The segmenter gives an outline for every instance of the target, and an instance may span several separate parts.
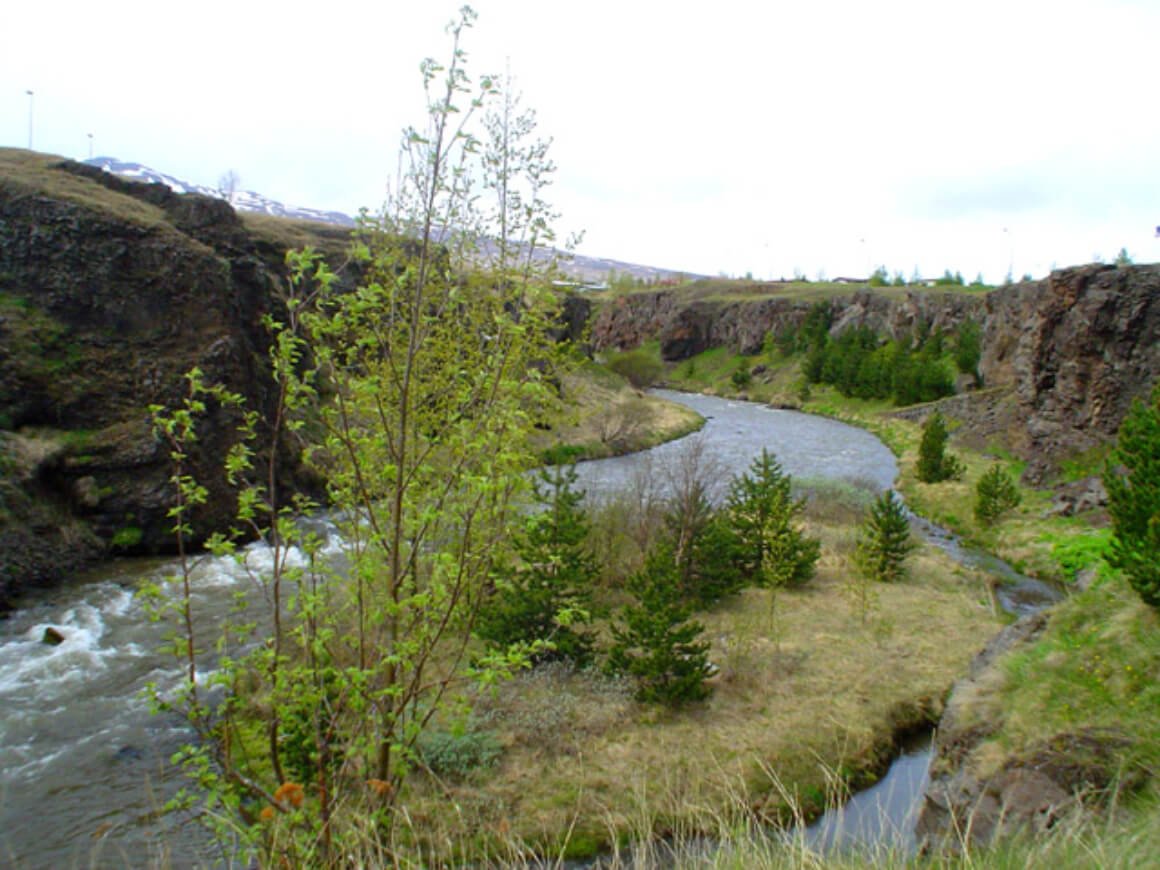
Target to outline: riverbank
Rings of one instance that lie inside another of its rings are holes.
[[[473,771],[460,782],[423,781],[408,803],[417,838],[427,843],[484,843],[489,854],[528,847],[540,854],[582,856],[659,836],[713,834],[757,818],[781,823],[818,814],[847,790],[867,785],[885,770],[902,735],[937,722],[949,684],[999,625],[984,576],[958,566],[936,548],[927,545],[914,557],[908,580],[876,589],[877,602],[864,622],[849,595],[858,496],[847,492],[812,500],[806,530],[823,541],[817,578],[800,590],[782,591],[772,612],[768,592],[752,588],[699,615],[711,644],[710,658],[718,669],[708,701],[673,712],[632,701],[627,687],[596,674],[539,668],[475,700],[477,729],[503,749],[494,768]]]
[[[830,425],[799,431],[818,419],[754,405],[679,396],[709,419],[701,437],[708,453],[727,470],[742,470],[763,443],[776,451],[806,497],[805,531],[822,542],[817,578],[801,589],[781,591],[773,605],[767,590],[749,589],[696,616],[704,624],[716,675],[706,702],[672,712],[633,702],[626,686],[597,675],[541,668],[475,700],[472,739],[495,742],[495,766],[467,771],[460,781],[420,780],[409,806],[422,842],[471,843],[470,849],[512,856],[528,849],[538,854],[581,856],[631,843],[639,847],[660,837],[721,836],[726,828],[812,817],[884,773],[902,736],[936,723],[951,683],[1001,623],[987,575],[964,567],[929,543],[914,556],[906,582],[878,586],[864,615],[855,600],[853,556],[862,515],[875,492],[891,484],[897,471],[888,450],[863,432]],[[581,485],[599,496],[635,477],[633,468],[616,461],[582,465]],[[668,444],[645,467],[663,478],[662,466],[681,465],[681,444]],[[601,591],[606,604],[623,595],[615,584]],[[457,809],[453,821],[439,810],[450,799]]]
[[[832,387],[814,384],[803,390],[798,357],[771,362],[767,357],[743,357],[718,348],[669,368],[663,376],[664,386],[757,402],[823,416],[868,430],[886,444],[900,461],[896,487],[914,512],[954,532],[972,546],[991,552],[1029,576],[1066,587],[1074,582],[1077,575],[1093,569],[1106,542],[1107,515],[1098,495],[1103,488],[1096,482],[1106,451],[1098,450],[1067,461],[1052,485],[1019,485],[1021,503],[994,526],[982,526],[974,516],[975,485],[987,469],[998,464],[1019,481],[1028,462],[1015,457],[1010,448],[1011,435],[996,427],[989,414],[986,426],[973,421],[971,405],[991,406],[1005,402],[1006,391],[998,390],[964,394],[944,401],[899,408],[889,401],[845,397]],[[952,400],[956,407],[944,411],[950,432],[949,450],[964,463],[964,472],[959,479],[929,485],[917,480],[916,465],[922,421],[931,410],[944,408]],[[1080,489],[1098,494],[1086,501],[1070,498],[1067,509],[1060,509],[1059,491]],[[741,387],[730,376],[741,367],[755,370],[762,369]]]
[[[538,433],[534,438],[534,445],[548,463],[561,464],[626,455],[642,451],[680,438],[698,430],[704,425],[704,418],[690,407],[633,388],[624,379],[589,361],[578,362],[572,372],[564,376],[562,384],[563,405],[550,430]]]

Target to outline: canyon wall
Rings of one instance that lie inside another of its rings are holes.
[[[168,510],[173,501],[169,450],[152,432],[149,405],[177,405],[186,387],[184,374],[197,365],[207,380],[239,393],[261,414],[269,410],[274,399],[267,357],[268,340],[260,315],[276,310],[285,274],[285,246],[248,229],[227,203],[206,197],[177,195],[162,186],[128,182],[86,166],[41,155],[7,151],[0,184],[0,612],[17,589],[58,580],[62,574],[107,553],[159,553],[175,545]],[[191,469],[209,488],[208,501],[195,517],[195,538],[228,526],[234,503],[219,462],[239,422],[236,412],[212,406],[198,429],[198,445],[191,455]],[[280,463],[285,478],[304,485],[292,456]],[[347,232],[315,240],[335,250]],[[260,434],[258,452],[268,447]]]
[[[1006,286],[987,293],[932,291],[881,292],[863,289],[825,299],[833,316],[832,335],[857,326],[868,326],[880,334],[899,337],[917,328],[952,331],[969,319],[982,325],[983,343],[980,372],[988,389],[976,402],[970,397],[947,403],[947,412],[987,436],[998,434],[1029,462],[1027,479],[1037,483],[1049,473],[1054,461],[1111,440],[1133,399],[1145,397],[1160,371],[1160,265],[1112,266],[1095,264],[1055,271],[1044,280]],[[659,339],[662,358],[674,362],[719,346],[744,354],[758,354],[768,333],[801,325],[815,299],[779,295],[777,285],[770,285],[761,299],[683,299],[678,291],[631,294],[600,305],[592,323],[592,345],[598,350],[622,349]]]

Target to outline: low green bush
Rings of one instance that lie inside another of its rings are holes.
[[[502,747],[496,735],[492,732],[481,728],[477,720],[469,718],[462,727],[450,729],[431,728],[420,737],[417,747],[420,758],[431,771],[439,775],[463,780],[474,772],[486,769],[494,765],[502,753]]]
[[[662,363],[645,349],[637,348],[632,350],[610,356],[607,363],[609,369],[628,380],[633,386],[639,389],[643,389],[651,386],[659,380],[664,370]]]
[[[981,477],[976,486],[976,499],[974,507],[974,514],[979,523],[985,526],[991,526],[1005,513],[1019,505],[1021,498],[1018,488],[1015,482],[1001,465],[995,463]]]

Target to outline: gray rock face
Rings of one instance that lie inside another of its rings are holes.
[[[1043,479],[1051,467],[1051,458],[1093,447],[1113,437],[1133,400],[1145,397],[1160,372],[1160,265],[1122,267],[1093,265],[1055,271],[1047,280],[1001,288],[988,295],[980,369],[987,385],[1009,385],[1015,392],[1019,418],[1025,421],[1023,452],[1031,462],[1025,477],[1034,483]]]

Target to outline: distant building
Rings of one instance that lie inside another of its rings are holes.
[[[840,284],[869,284],[869,278],[842,277],[837,277],[833,279],[833,283]]]

